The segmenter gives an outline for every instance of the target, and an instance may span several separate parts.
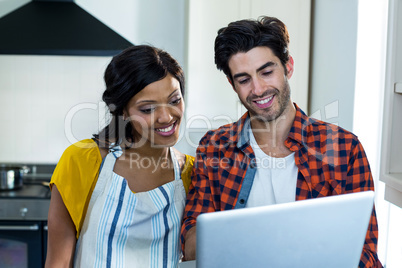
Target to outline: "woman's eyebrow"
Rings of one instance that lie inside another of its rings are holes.
[[[154,103],[157,101],[153,100],[141,100],[136,103],[138,106],[138,104],[147,103]],[[168,99],[172,97],[179,89],[174,90],[172,93],[171,92],[167,98],[168,98]]]

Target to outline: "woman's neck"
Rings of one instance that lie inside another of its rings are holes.
[[[152,157],[156,158],[161,157],[168,157],[169,155],[169,147],[164,147],[146,146],[142,146],[140,147],[135,147],[123,149],[124,152],[125,150],[125,153],[134,153],[138,154],[143,157]]]

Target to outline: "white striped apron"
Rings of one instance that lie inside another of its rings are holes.
[[[116,158],[121,155],[121,148],[110,151],[105,159],[97,182],[89,203],[88,208],[81,232],[76,247],[74,266],[86,268],[91,267],[101,268],[106,267],[153,267],[157,268],[164,267],[177,267],[181,253],[179,239],[182,215],[184,210],[186,193],[181,179],[179,166],[173,150],[169,149],[174,167],[175,180],[147,192],[133,193],[129,188],[125,179],[113,172]]]

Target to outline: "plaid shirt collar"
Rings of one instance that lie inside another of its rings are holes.
[[[287,139],[286,138],[285,144],[291,151],[295,151],[299,149],[304,146],[303,137],[303,126],[309,125],[310,118],[298,107],[296,103],[293,103],[296,109],[295,117]],[[234,139],[233,142],[237,142],[237,147],[241,149],[245,148],[245,147],[249,146],[250,142],[250,132],[249,130],[251,126],[250,123],[250,117],[248,111],[233,125],[232,131],[238,130],[239,135],[230,135]]]

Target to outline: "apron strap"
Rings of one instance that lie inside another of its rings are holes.
[[[106,173],[111,174],[108,172],[113,171],[116,159],[122,155],[122,151],[121,147],[117,145],[117,146],[112,147],[109,151],[108,155],[104,158],[103,159],[100,168],[98,182],[101,177],[102,171],[105,164],[105,162],[107,162],[106,166],[108,171]],[[181,171],[180,166],[175,153],[172,147],[170,147],[170,153],[171,157],[174,167],[174,172],[175,180],[180,180],[181,178]],[[114,159],[110,156],[114,155]]]
[[[172,147],[170,147],[170,153],[172,161],[174,166],[174,170],[175,180],[180,180],[181,178],[181,172],[178,160],[177,160],[176,156]]]
[[[106,156],[102,161],[100,168],[98,179],[96,186],[93,192],[92,196],[96,196],[100,194],[103,190],[107,181],[111,176],[113,172],[114,164],[115,166],[116,159],[122,155],[122,151],[121,147],[118,145],[109,149],[109,153]]]

